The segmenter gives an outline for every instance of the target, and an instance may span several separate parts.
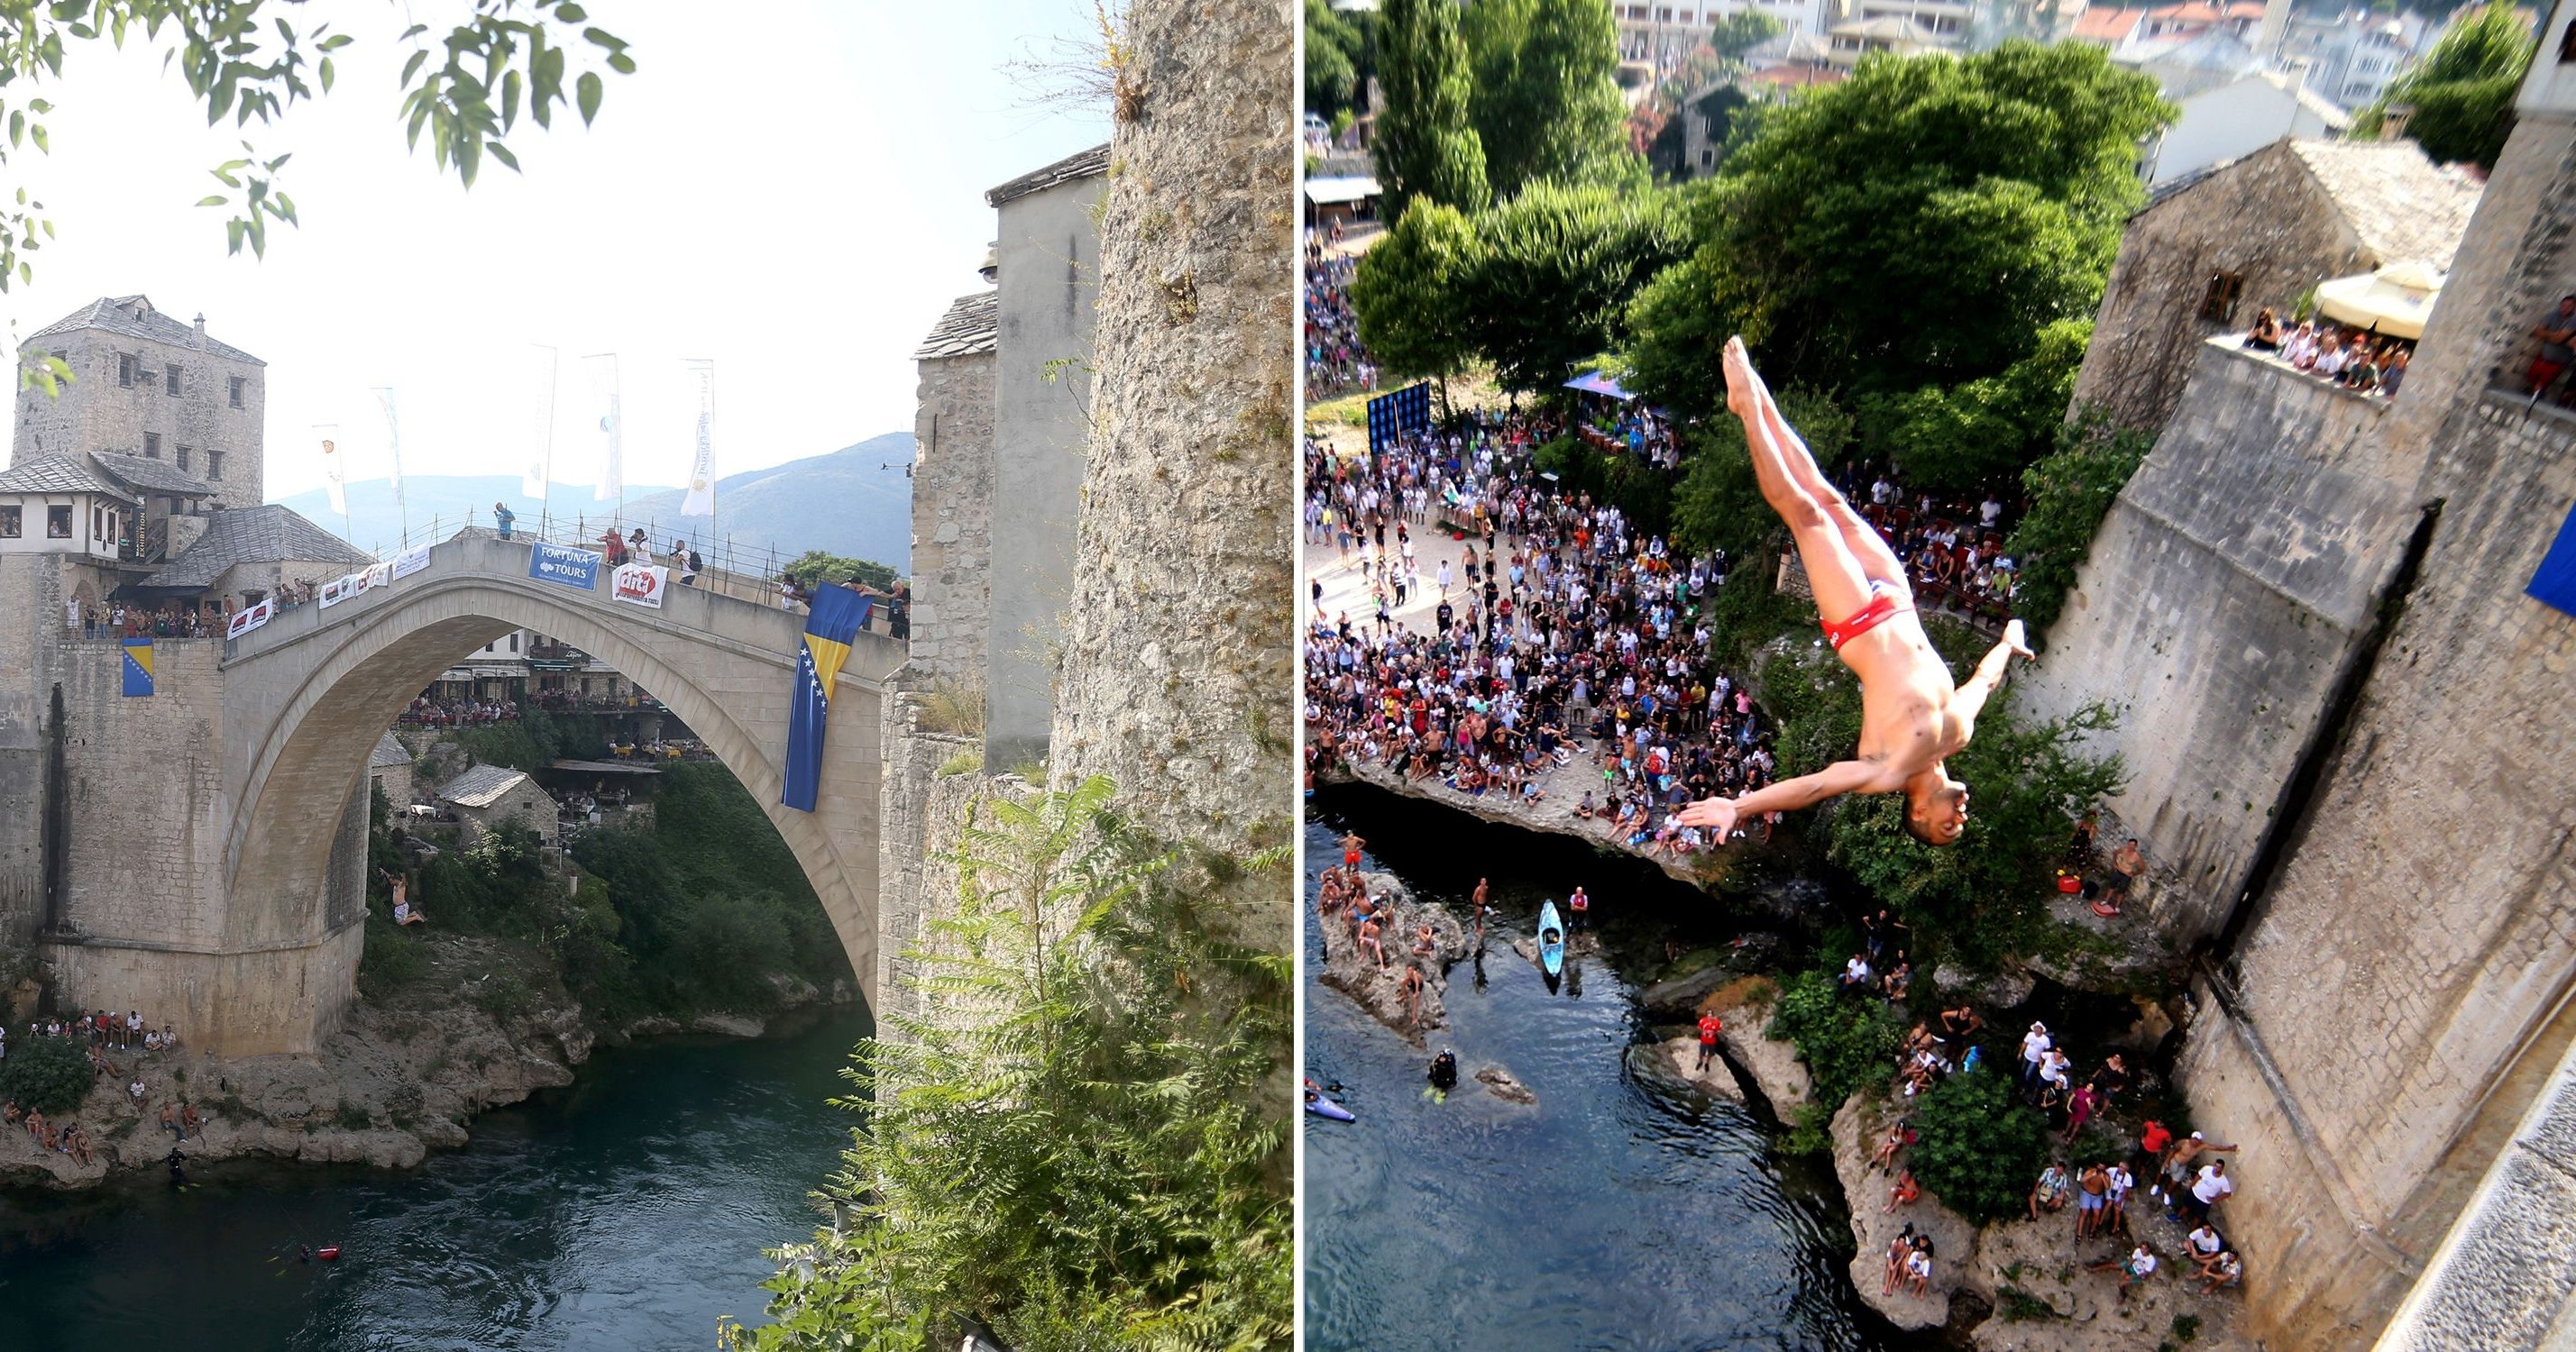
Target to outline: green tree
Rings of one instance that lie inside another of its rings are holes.
[[[1951,1074],[1914,1102],[1908,1114],[1920,1137],[1909,1153],[1909,1167],[1923,1187],[1947,1207],[1978,1223],[2025,1214],[2027,1195],[2051,1156],[2047,1125],[2038,1113],[2016,1101],[2009,1079],[1991,1062],[1977,1072]]]
[[[2530,28],[2506,0],[2490,0],[2477,13],[2453,25],[2419,64],[2394,80],[2379,100],[2356,116],[2350,133],[2357,137],[2376,137],[2390,108],[2412,106],[2405,132],[2437,163],[2469,162],[2491,170],[2514,126],[2513,101],[2537,45]]]
[[[2050,448],[2063,421],[2092,330],[2091,318],[2055,320],[2040,331],[2036,348],[2000,373],[1943,389],[1932,385],[1889,401],[1891,426],[1884,438],[1907,482],[1937,491],[1964,491],[2014,478]]]
[[[77,1111],[89,1093],[94,1077],[81,1041],[73,1038],[27,1037],[11,1048],[8,1056],[0,1061],[0,1099],[14,1101],[21,1110],[39,1112],[58,1119]]]
[[[1550,390],[1568,378],[1574,367],[1624,338],[1627,302],[1646,279],[1681,256],[1686,239],[1667,193],[1623,191],[1606,185],[1541,183],[1474,219],[1479,246],[1454,291],[1464,329],[1506,389]]]
[[[1290,1342],[1292,1206],[1279,1169],[1289,1132],[1244,1106],[1273,1075],[1286,1048],[1286,963],[1214,945],[1194,899],[1157,885],[1169,857],[1122,833],[1105,813],[1111,786],[1099,778],[1027,805],[997,798],[965,839],[957,917],[934,923],[936,948],[914,955],[947,1011],[936,1021],[887,1017],[890,1036],[863,1042],[847,1073],[861,1095],[838,1103],[868,1115],[822,1195],[850,1219],[777,1251],[770,1326],[727,1333],[758,1349],[862,1349],[902,1352],[955,1344],[955,1319],[976,1317],[1024,1352],[1166,1348],[1279,1349]],[[1221,967],[1249,981],[1250,998],[1211,1009],[1187,997]]]
[[[2132,168],[2137,141],[2174,115],[2149,78],[2114,68],[2099,49],[2014,42],[1980,56],[1865,60],[1851,79],[1764,114],[1690,213],[1695,252],[1640,292],[1629,320],[1636,337],[1626,355],[1641,393],[1678,413],[1706,416],[1723,406],[1717,356],[1727,335],[1742,332],[1776,384],[1807,383],[1842,392],[1893,393],[1993,376],[2030,354],[2047,324],[2092,313],[2125,216],[2141,198]]]
[[[1903,1029],[1885,1002],[1843,996],[1832,973],[1811,969],[1791,977],[1781,987],[1766,1035],[1792,1041],[1809,1070],[1813,1088],[1808,1105],[1787,1142],[1793,1151],[1808,1153],[1829,1147],[1826,1130],[1833,1115],[1853,1093],[1874,1081],[1887,1079]]]
[[[1459,31],[1459,10],[1452,0],[1387,0],[1380,19],[1377,69],[1384,100],[1371,142],[1388,218],[1400,220],[1414,198],[1425,197],[1468,212],[1479,211],[1491,201],[1484,148],[1470,119],[1471,75],[1466,47]]]
[[[1462,369],[1475,353],[1462,286],[1481,256],[1483,244],[1465,215],[1446,203],[1428,199],[1405,211],[1392,230],[1362,256],[1352,282],[1351,299],[1364,345],[1391,376],[1443,378]]]
[[[1743,9],[1721,16],[1714,24],[1708,38],[1709,46],[1728,62],[1741,62],[1749,51],[1785,31],[1782,23],[1768,13],[1753,9]]]
[[[1367,44],[1361,28],[1348,17],[1333,9],[1328,0],[1306,0],[1304,11],[1304,82],[1306,111],[1328,118],[1353,108],[1366,74]]]
[[[49,154],[46,118],[55,106],[32,91],[61,76],[72,51],[145,44],[160,49],[165,70],[177,71],[212,123],[266,129],[296,103],[326,96],[336,83],[338,54],[356,40],[293,0],[18,0],[0,9],[0,99],[8,130],[0,167],[25,146]],[[443,33],[415,23],[397,40],[412,52],[398,77],[399,111],[414,149],[426,136],[436,165],[471,187],[487,157],[515,171],[518,159],[508,142],[524,115],[542,129],[569,103],[588,124],[605,96],[601,71],[632,73],[636,63],[622,40],[594,25],[574,0],[473,0]],[[245,139],[242,154],[211,171],[223,188],[197,205],[225,209],[229,250],[263,256],[270,222],[299,223],[295,203],[281,182],[290,154],[267,154]],[[32,254],[56,234],[44,207],[21,188],[12,206],[0,207],[0,291],[33,278]],[[21,382],[52,390],[68,369],[38,352],[22,357]]]
[[[1598,0],[1481,0],[1466,10],[1465,35],[1475,74],[1471,100],[1473,126],[1483,146],[1487,176],[1496,199],[1507,199],[1534,182],[1632,181],[1640,166],[1627,141],[1627,102],[1617,83],[1617,30],[1608,5]]]
[[[900,576],[892,567],[868,560],[837,556],[821,550],[809,550],[784,566],[784,572],[808,589],[846,582],[854,582],[862,587],[881,592],[890,591]]]

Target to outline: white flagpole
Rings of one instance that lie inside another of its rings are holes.
[[[540,509],[540,526],[538,532],[541,538],[548,534],[551,490],[551,454],[557,393],[559,386],[559,355],[556,348],[542,344],[531,345],[547,354],[542,418],[538,425],[538,448],[523,476],[522,495],[534,498]],[[532,413],[539,401],[531,399]]]
[[[408,536],[408,519],[400,457],[399,432],[394,387],[377,387],[376,392],[387,424],[392,493],[400,513],[404,536]]]
[[[326,481],[326,492],[331,508],[343,516],[345,537],[353,540],[354,528],[350,518],[345,485],[345,467],[337,447],[338,424],[315,424],[313,429],[320,444]]]

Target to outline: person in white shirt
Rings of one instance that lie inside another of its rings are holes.
[[[2116,1267],[2123,1273],[2117,1296],[2118,1302],[2124,1303],[2132,1286],[2150,1278],[2158,1265],[2158,1260],[2150,1247],[2142,1241],[2125,1258],[2105,1261],[2091,1266],[2092,1271],[2107,1271]]]
[[[2043,1023],[2034,1022],[2022,1041],[2022,1079],[2026,1088],[2036,1090],[2044,1057],[2052,1045],[2052,1040]]]
[[[2225,1175],[2225,1162],[2219,1159],[2201,1168],[2191,1189],[2199,1220],[2204,1225],[2208,1224],[2212,1209],[2233,1194],[2233,1183]]]

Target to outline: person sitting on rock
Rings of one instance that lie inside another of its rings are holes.
[[[1416,958],[1429,958],[1435,955],[1437,950],[1437,938],[1434,926],[1426,922],[1419,925],[1413,951]]]
[[[1933,1246],[1929,1235],[1917,1235],[1915,1241],[1912,1254],[1907,1258],[1907,1270],[1911,1293],[1919,1298],[1926,1295],[1933,1268]]]
[[[1907,1265],[1914,1252],[1913,1239],[1913,1228],[1909,1222],[1890,1244],[1884,1261],[1882,1296],[1893,1296],[1904,1281]]]
[[[2063,1210],[2074,1184],[2065,1168],[2052,1161],[2043,1169],[2027,1199],[2027,1211],[2030,1219],[2036,1221],[2043,1210],[2052,1213]]]
[[[2131,1287],[2149,1279],[2157,1268],[2157,1258],[2149,1246],[2141,1241],[2127,1256],[2091,1265],[2090,1270],[2097,1272],[2108,1271],[2116,1268],[2123,1274],[2116,1296],[2117,1303],[2125,1303]]]
[[[2232,1249],[2227,1249],[2200,1262],[2194,1275],[2202,1279],[2201,1294],[2207,1295],[2224,1286],[2235,1286],[2241,1283],[2243,1263]]]
[[[1883,1214],[1893,1214],[1898,1207],[1910,1205],[1920,1198],[1921,1192],[1919,1184],[1909,1169],[1900,1172]]]
[[[1359,927],[1357,939],[1360,947],[1372,955],[1377,967],[1382,970],[1388,965],[1380,937],[1381,927],[1376,917],[1372,915],[1363,920]]]
[[[1908,1120],[1900,1118],[1889,1127],[1871,1160],[1871,1170],[1875,1172],[1883,1169],[1893,1170],[1895,1155],[1915,1140],[1916,1136]]]

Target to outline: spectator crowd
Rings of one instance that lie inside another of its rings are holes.
[[[180,1039],[171,1023],[153,1029],[137,1010],[119,1016],[112,1010],[40,1017],[29,1022],[19,1046],[22,1055],[27,1042],[37,1039],[71,1040],[84,1045],[93,1081],[121,1082],[138,1117],[145,1112],[150,1090],[142,1076],[140,1056],[155,1056],[178,1049]],[[84,1168],[95,1159],[89,1132],[77,1122],[51,1122],[42,1112],[23,1108],[13,1099],[0,1100],[0,1127],[23,1128],[37,1149],[68,1155]],[[194,1104],[164,1100],[159,1111],[160,1126],[184,1142],[188,1133],[202,1130],[202,1118]],[[139,1059],[120,1069],[110,1053],[136,1052]],[[0,1061],[5,1061],[10,1051],[6,1027],[0,1027]]]
[[[1311,249],[1304,285],[1304,341],[1307,397],[1311,400],[1335,397],[1356,390],[1374,390],[1378,372],[1360,343],[1356,314],[1351,301],[1350,288],[1358,260],[1351,256],[1328,256]]]

